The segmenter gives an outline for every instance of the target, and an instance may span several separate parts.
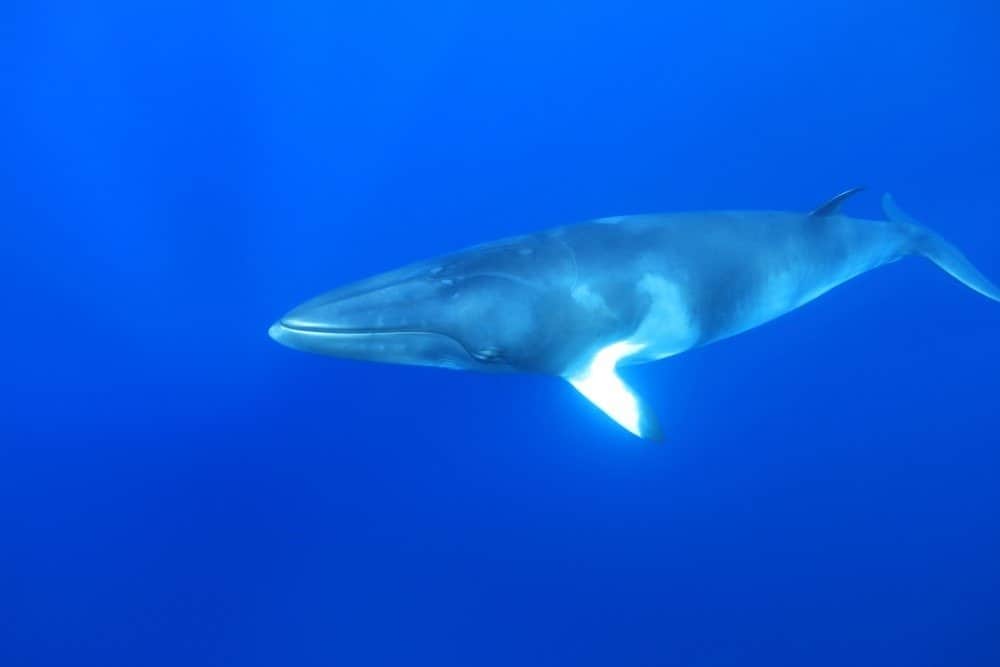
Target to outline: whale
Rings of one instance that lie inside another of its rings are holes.
[[[321,294],[294,308],[269,327],[269,336],[292,349],[342,358],[484,372],[543,374],[563,379],[624,429],[641,439],[662,440],[664,432],[654,410],[619,375],[621,367],[660,360],[740,334],[786,314],[859,275],[908,256],[925,257],[960,282],[993,301],[1000,301],[1000,290],[954,246],[901,210],[889,193],[882,197],[883,220],[848,217],[840,206],[863,188],[850,188],[809,211],[729,210],[607,217],[490,242],[393,270]]]

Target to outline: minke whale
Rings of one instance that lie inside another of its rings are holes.
[[[654,412],[617,374],[621,366],[656,361],[739,334],[788,313],[858,275],[910,255],[925,257],[962,283],[994,301],[1000,301],[1000,289],[974,267],[958,249],[902,212],[887,193],[881,201],[886,220],[857,219],[840,213],[840,205],[861,188],[851,188],[809,212],[727,211],[632,215],[599,219],[488,243],[375,276],[326,293],[296,307],[269,328],[275,341],[294,349],[345,358],[476,371],[536,373],[561,377],[623,428],[641,438],[662,439],[662,431]]]

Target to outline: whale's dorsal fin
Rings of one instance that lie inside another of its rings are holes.
[[[828,200],[810,212],[809,216],[821,218],[834,214],[843,202],[855,194],[863,190],[863,187],[854,187],[838,194]]]
[[[636,436],[652,440],[662,440],[662,431],[655,415],[623,380],[617,375],[616,366],[620,360],[636,351],[642,347],[625,342],[620,342],[608,346],[597,352],[589,364],[578,371],[564,377],[579,392],[618,424]]]

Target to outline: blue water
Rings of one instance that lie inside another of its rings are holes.
[[[846,206],[852,215],[877,217],[881,191],[965,250],[984,272],[1000,279],[997,190],[1000,179],[999,11],[994,2],[510,3],[15,3],[8,7],[2,54],[3,345],[0,354],[0,666],[148,665],[1000,665],[1000,354],[1000,308],[915,258],[864,276],[779,321],[721,344],[628,372],[629,379],[657,409],[668,437],[661,447],[633,439],[560,381],[357,363],[296,353],[268,340],[266,327],[289,307],[327,288],[414,260],[490,239],[604,215],[711,208],[808,209],[851,185],[871,188]]]

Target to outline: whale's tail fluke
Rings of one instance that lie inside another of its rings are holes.
[[[943,270],[971,289],[995,301],[1000,302],[1000,288],[976,268],[960,250],[937,234],[916,222],[912,217],[899,208],[890,194],[886,193],[881,200],[884,213],[890,221],[902,224],[908,227],[913,243],[912,253],[926,257]]]

